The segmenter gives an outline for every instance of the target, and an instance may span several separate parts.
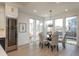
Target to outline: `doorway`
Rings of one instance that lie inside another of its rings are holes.
[[[29,19],[29,38],[30,42],[34,41],[34,20],[33,19]]]
[[[42,32],[43,30],[43,22],[41,20],[29,19],[29,38],[30,42],[33,42],[31,43],[38,41],[39,39],[39,32]]]

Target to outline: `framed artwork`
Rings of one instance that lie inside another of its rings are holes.
[[[19,32],[23,32],[21,33],[26,32],[26,23],[19,23]]]

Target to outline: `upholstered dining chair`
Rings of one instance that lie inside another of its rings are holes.
[[[63,48],[65,48],[66,37],[66,33],[64,33],[62,38],[57,40],[59,41],[57,42],[62,43]]]
[[[58,52],[58,36],[56,31],[54,34],[53,32],[51,39],[52,37],[52,41],[49,42],[51,46],[51,47],[52,52],[54,48],[56,48]]]
[[[39,45],[42,49],[45,45],[45,44],[49,43],[48,42],[45,37],[43,33],[41,31],[39,34]]]

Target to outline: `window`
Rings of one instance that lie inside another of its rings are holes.
[[[47,32],[52,31],[53,27],[53,21],[52,20],[48,20],[44,23],[46,24]]]
[[[31,19],[29,21],[29,27],[30,35],[33,35],[33,29],[34,21],[35,20]]]
[[[64,31],[63,30],[63,19],[56,19],[55,22],[55,30],[59,31],[60,32]]]

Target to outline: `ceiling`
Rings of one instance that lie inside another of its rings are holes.
[[[27,13],[39,16],[44,17],[49,17],[50,13],[49,14],[49,10],[52,10],[52,17],[64,17],[78,15],[79,13],[79,2],[58,2],[60,3],[52,2],[18,2],[18,4],[22,6],[19,6],[19,9],[19,10],[24,12]],[[67,11],[64,10],[67,9]]]

